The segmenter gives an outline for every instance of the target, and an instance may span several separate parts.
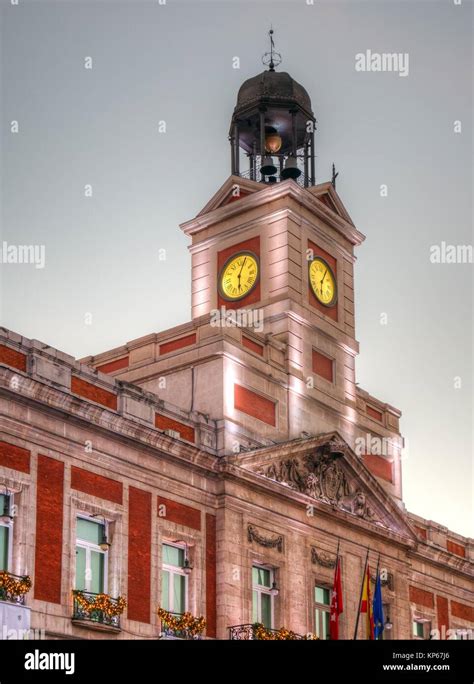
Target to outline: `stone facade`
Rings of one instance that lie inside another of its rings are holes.
[[[184,543],[192,569],[187,580],[187,609],[207,619],[206,637],[229,638],[229,627],[252,623],[252,566],[270,567],[278,593],[272,597],[274,628],[284,626],[300,634],[315,631],[314,586],[331,586],[338,543],[340,549],[344,603],[340,636],[352,639],[367,548],[373,573],[378,560],[384,571],[383,599],[393,624],[391,639],[411,638],[413,619],[438,630],[473,628],[473,586],[474,542],[406,511],[402,498],[400,411],[359,388],[355,379],[354,265],[354,249],[363,239],[330,183],[305,189],[290,180],[271,187],[231,176],[197,217],[181,227],[192,239],[192,321],[171,330],[147,336],[81,362],[42,343],[0,329],[0,481],[15,505],[9,573],[33,579],[26,601],[33,628],[44,629],[47,638],[158,638],[162,628],[157,614],[161,593],[162,542]],[[107,593],[112,597],[125,596],[128,604],[118,629],[72,618],[77,517],[84,514],[108,523]],[[263,326],[215,325],[214,314],[220,305],[217,282],[222,255],[250,245],[259,253],[261,269],[258,297],[240,310],[262,314]],[[339,295],[333,314],[322,310],[308,293],[307,248],[333,259]],[[238,201],[229,201],[236,185],[243,191]]]

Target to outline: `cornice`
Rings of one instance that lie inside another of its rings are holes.
[[[467,559],[460,558],[440,547],[434,546],[432,547],[423,543],[419,543],[416,547],[409,552],[409,557],[425,563],[428,562],[444,570],[450,569],[449,571],[468,578],[472,581],[474,573],[474,562]]]
[[[186,235],[193,235],[206,228],[218,222],[228,219],[245,211],[256,208],[284,197],[289,197],[299,203],[324,221],[338,232],[346,239],[354,245],[360,245],[366,237],[346,220],[336,214],[317,199],[315,195],[307,190],[300,187],[292,179],[283,182],[274,184],[250,195],[244,197],[237,201],[217,208],[203,215],[199,215],[193,219],[181,224],[180,227]]]
[[[285,206],[262,216],[255,217],[247,221],[240,223],[236,226],[231,226],[217,234],[201,240],[198,243],[189,245],[188,249],[191,255],[207,249],[217,243],[219,243],[226,239],[253,229],[257,229],[266,225],[271,221],[275,221],[287,216],[291,210]]]
[[[216,470],[216,457],[186,442],[169,437],[158,429],[128,418],[57,388],[50,386],[1,366],[0,371],[0,396],[12,400],[32,406],[44,412],[54,413],[63,419],[75,421],[79,425],[85,426],[90,430],[92,426],[110,437],[131,443],[135,447],[145,447],[182,463],[190,464],[209,473]],[[12,383],[12,378],[21,378],[21,382]],[[18,385],[18,390],[12,389],[12,385]]]

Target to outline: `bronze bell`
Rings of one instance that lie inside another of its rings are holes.
[[[298,167],[296,158],[290,155],[286,160],[284,169],[281,174],[282,180],[291,179],[295,180],[301,175],[301,171]]]
[[[276,166],[274,165],[273,160],[271,156],[266,156],[263,158],[262,165],[260,171],[262,175],[269,176],[276,174],[277,170]]]

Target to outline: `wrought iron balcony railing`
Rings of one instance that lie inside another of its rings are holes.
[[[120,617],[126,604],[125,600],[121,597],[113,598],[106,594],[102,593],[101,594],[79,590],[73,590],[73,612],[72,619],[89,622],[120,629]]]
[[[25,604],[25,596],[32,586],[31,580],[29,576],[21,576],[15,575],[6,571],[0,571],[0,600],[23,605]]]
[[[160,617],[161,623],[161,638],[170,639],[202,640],[202,632],[195,633],[193,627],[196,623],[198,619],[193,617],[188,613],[176,613],[168,612],[170,622],[168,622],[165,617]],[[185,626],[189,623],[189,627]]]
[[[229,628],[229,640],[260,640],[264,639],[273,640],[305,640],[307,637],[292,632],[288,630],[280,629],[280,630],[265,628],[261,625],[257,624],[244,624],[227,627]]]

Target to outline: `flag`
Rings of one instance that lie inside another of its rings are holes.
[[[370,640],[374,640],[374,625],[372,607],[370,587],[370,568],[368,562],[366,566],[366,571],[364,580],[361,605],[360,612],[366,614],[366,638]]]
[[[374,639],[380,639],[384,630],[384,618],[382,598],[380,572],[378,568],[377,570],[376,582],[373,601],[373,611],[374,633]]]
[[[343,611],[343,607],[342,586],[341,579],[340,560],[338,555],[336,563],[333,588],[331,597],[330,620],[330,640],[338,640],[339,636],[339,623],[338,625],[339,616]]]

